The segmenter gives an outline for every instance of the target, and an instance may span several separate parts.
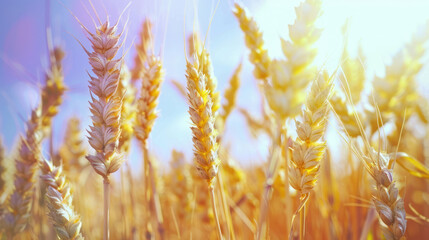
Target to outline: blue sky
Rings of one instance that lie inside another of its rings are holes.
[[[66,84],[69,88],[60,111],[54,122],[55,146],[59,147],[67,119],[75,115],[82,119],[82,126],[85,130],[90,123],[88,105],[89,94],[87,86],[89,80],[85,70],[90,70],[86,54],[75,39],[79,39],[84,46],[89,46],[83,31],[67,9],[73,12],[85,25],[92,26],[91,19],[83,6],[90,8],[88,0],[76,1],[51,1],[49,14],[44,1],[16,0],[5,2],[0,10],[0,55],[2,59],[0,66],[0,132],[9,150],[16,142],[18,135],[24,131],[24,123],[28,117],[31,109],[36,106],[39,100],[39,86],[44,82],[44,71],[47,65],[46,34],[45,35],[46,16],[50,16],[54,42],[64,47],[66,55],[64,66]],[[180,96],[169,82],[173,79],[185,83],[184,32],[188,35],[197,21],[202,34],[206,34],[216,1],[207,0],[201,1],[179,0],[142,1],[134,0],[126,11],[121,26],[129,19],[126,31],[127,35],[124,46],[126,63],[131,67],[135,52],[132,44],[139,30],[144,17],[150,17],[154,23],[154,33],[156,41],[156,50],[163,53],[164,65],[166,69],[166,79],[162,87],[159,106],[160,116],[157,120],[150,139],[150,150],[165,162],[169,159],[172,148],[185,152],[190,159],[192,150],[190,123],[185,99]],[[370,80],[375,73],[381,75],[383,67],[400,47],[428,18],[427,13],[429,5],[426,1],[338,1],[330,0],[324,2],[325,8],[321,23],[326,28],[320,43],[319,62],[328,62],[331,68],[335,68],[341,49],[341,26],[347,17],[352,17],[351,43],[355,49],[358,42],[362,42],[370,64],[367,74]],[[219,91],[223,92],[230,76],[240,60],[244,59],[242,86],[239,92],[238,105],[250,110],[255,115],[259,114],[260,99],[255,82],[251,74],[252,67],[248,61],[243,36],[231,11],[233,1],[221,0],[211,25],[208,37],[208,45],[217,78]],[[271,56],[280,57],[279,36],[287,37],[287,25],[293,23],[294,15],[294,8],[300,1],[258,1],[243,1],[260,24]],[[267,138],[252,139],[245,126],[245,120],[235,111],[228,121],[225,143],[230,146],[232,152],[242,163],[251,164],[264,160],[268,149],[268,142]],[[103,20],[106,15],[105,8],[113,21],[119,16],[129,1],[102,0],[93,0],[96,9]],[[427,89],[428,78],[420,80],[423,90]],[[133,152],[133,158],[139,158],[139,152]]]

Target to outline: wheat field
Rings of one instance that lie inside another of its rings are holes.
[[[9,4],[0,13],[5,18],[0,29],[2,64],[0,70],[0,239],[146,239],[300,239],[426,239],[429,233],[429,53],[429,29],[428,4],[421,1],[406,3],[378,0],[369,2],[328,0],[258,1],[200,1],[196,0],[128,1],[46,1]]]

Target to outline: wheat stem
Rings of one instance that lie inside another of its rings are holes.
[[[160,201],[156,185],[154,172],[153,165],[149,156],[148,149],[146,143],[143,147],[144,157],[146,159],[148,170],[148,177],[147,181],[150,181],[150,183],[152,194],[151,194],[154,206],[155,211],[155,215],[157,223],[157,229],[159,233],[161,239],[164,239],[164,234],[163,217],[161,209]]]
[[[220,225],[219,219],[216,208],[216,204],[214,191],[214,187],[212,186],[210,186],[209,189],[209,191],[211,199],[212,207],[215,220],[217,229],[217,235],[219,240],[222,240],[222,233]]]
[[[104,211],[103,220],[104,218],[103,227],[104,225],[103,232],[103,239],[106,240],[110,239],[109,232],[109,215],[110,195],[109,193],[110,189],[110,185],[108,177],[105,177],[103,181],[104,202]]]
[[[303,240],[304,239],[305,229],[305,205],[302,210],[300,212],[300,220],[299,224],[300,222],[299,229],[299,240]]]
[[[228,227],[228,234],[229,238],[234,240],[235,238],[234,228],[232,220],[231,213],[229,206],[227,203],[225,195],[225,189],[224,187],[222,174],[221,171],[218,175],[218,186],[222,202],[222,206],[225,216]]]

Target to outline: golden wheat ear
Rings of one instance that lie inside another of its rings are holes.
[[[226,90],[225,88],[224,95],[224,100],[222,105],[221,112],[218,116],[217,121],[216,123],[218,127],[220,132],[222,133],[225,127],[225,124],[227,119],[234,108],[236,104],[236,100],[238,92],[238,90],[240,86],[241,75],[242,69],[242,60],[237,67],[235,69],[229,81],[229,85]]]
[[[216,78],[209,75],[212,74],[210,63],[208,60],[208,53],[203,49],[201,54],[194,54],[194,63],[187,61],[186,70],[187,85],[188,93],[189,111],[190,117],[193,124],[191,128],[193,136],[194,150],[194,161],[197,171],[202,178],[207,181],[208,187],[212,202],[212,206],[215,216],[218,233],[218,237],[222,239],[222,235],[219,221],[216,210],[214,191],[214,185],[215,179],[218,173],[220,162],[218,154],[217,132],[215,128],[215,118],[217,114],[218,104],[218,93],[215,88],[215,83],[208,83]],[[216,102],[213,102],[213,96]]]
[[[56,167],[49,161],[45,159],[43,159],[40,164],[40,168],[42,172],[41,178],[47,187],[46,200],[46,205],[48,209],[48,214],[59,239],[66,240],[74,240],[83,239],[81,231],[82,224],[79,216],[75,211],[72,202],[72,192],[70,188],[70,185],[64,175],[62,170],[62,166]]]
[[[152,27],[152,23],[149,19],[145,19],[142,24],[142,28],[139,37],[139,43],[135,46],[137,54],[134,58],[134,66],[131,70],[131,78],[134,84],[139,78],[140,80],[143,76],[145,67],[151,54],[153,51],[153,44]]]
[[[28,223],[30,216],[33,197],[33,192],[35,185],[35,178],[38,162],[40,157],[41,129],[41,119],[39,111],[33,110],[31,114],[31,118],[27,121],[26,126],[27,127],[25,136],[21,136],[18,155],[15,161],[16,172],[14,178],[14,189],[12,193],[8,198],[6,202],[8,208],[0,220],[0,225],[4,230],[5,236],[12,240],[15,236],[24,231]]]
[[[233,12],[236,17],[245,36],[245,43],[250,52],[249,58],[250,62],[254,65],[254,69],[253,73],[256,78],[262,80],[264,83],[269,75],[269,66],[271,61],[267,51],[264,45],[264,41],[259,27],[254,19],[250,15],[247,10],[240,3],[235,3],[234,7]]]
[[[313,81],[310,92],[306,100],[305,108],[302,113],[302,121],[296,121],[297,133],[298,137],[293,144],[292,151],[293,152],[289,168],[289,179],[290,185],[300,194],[300,204],[295,213],[292,219],[292,228],[290,232],[290,239],[293,235],[293,221],[296,215],[300,212],[300,218],[303,219],[303,209],[309,197],[310,192],[316,184],[322,158],[325,153],[326,146],[326,142],[323,138],[326,128],[327,117],[329,112],[329,100],[332,94],[333,80],[325,70]],[[300,232],[299,230],[300,240],[304,235],[304,233],[302,221],[300,221]]]
[[[46,80],[45,84],[42,89],[41,94],[41,106],[42,128],[47,130],[51,127],[51,123],[53,118],[58,112],[61,104],[63,100],[63,96],[67,88],[64,83],[64,76],[62,68],[62,61],[65,55],[64,50],[59,47],[56,47],[50,51],[51,59],[51,65],[45,76]]]
[[[118,142],[120,134],[120,116],[122,105],[122,99],[115,95],[119,84],[120,64],[121,58],[114,59],[119,49],[119,41],[120,35],[116,35],[116,26],[111,26],[107,20],[106,22],[96,28],[96,34],[90,33],[89,38],[92,44],[93,52],[88,52],[89,60],[94,76],[90,76],[89,87],[91,94],[90,108],[92,115],[92,120],[93,124],[90,128],[88,141],[96,152],[94,155],[88,155],[87,158],[96,172],[106,179],[112,173],[118,170],[123,160],[122,156],[117,150]]]
[[[66,131],[64,135],[63,143],[59,150],[59,155],[62,160],[63,169],[69,177],[75,178],[72,176],[81,171],[88,163],[84,158],[86,154],[87,150],[83,144],[81,128],[81,123],[78,117],[71,117],[68,121]],[[72,182],[74,182],[72,178]]]
[[[122,64],[117,92],[118,97],[122,98],[121,121],[121,134],[118,147],[119,151],[125,153],[123,154],[128,154],[130,150],[131,142],[134,132],[133,127],[135,124],[136,110],[135,97],[137,89],[132,85],[131,80],[131,74],[124,62],[123,62]]]
[[[137,102],[138,113],[136,116],[136,122],[134,130],[136,136],[142,143],[146,142],[148,138],[158,114],[156,108],[158,104],[158,100],[160,92],[161,85],[164,79],[164,71],[160,57],[150,56],[148,59],[148,65],[145,71],[142,78],[142,85],[141,90],[140,97]]]

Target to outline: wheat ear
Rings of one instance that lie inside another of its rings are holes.
[[[48,210],[48,214],[50,218],[59,239],[66,240],[74,240],[83,239],[81,232],[81,228],[82,224],[79,215],[74,210],[72,202],[72,195],[70,185],[65,177],[61,166],[55,168],[52,163],[45,159],[41,161],[40,166],[42,172],[41,179],[43,180],[47,187],[46,201]]]
[[[117,95],[122,97],[122,101],[121,118],[121,134],[118,147],[119,151],[123,153],[129,153],[130,149],[131,142],[134,132],[133,128],[136,114],[136,107],[134,103],[134,99],[136,92],[136,88],[130,83],[131,77],[130,72],[124,63],[121,68],[117,93]]]
[[[242,68],[242,64],[240,61],[240,64],[235,68],[234,72],[229,81],[229,85],[225,91],[224,94],[224,101],[222,105],[222,110],[218,118],[218,122],[217,127],[218,125],[220,129],[224,129],[225,123],[228,117],[232,111],[236,104],[236,101],[238,90],[240,86],[240,81]]]
[[[422,67],[422,58],[426,52],[425,44],[429,39],[429,22],[427,22],[425,31],[416,33],[408,43],[393,56],[391,64],[385,66],[385,77],[375,77],[372,84],[374,101],[371,94],[369,102],[372,106],[367,119],[367,125],[371,125],[371,132],[374,133],[381,127],[377,120],[377,107],[382,114],[383,123],[393,115],[395,118],[395,123],[396,131],[393,131],[393,136],[389,136],[389,140],[392,146],[397,144],[399,137],[396,133],[399,133],[402,125],[404,109],[405,106],[410,109],[405,117],[407,121],[418,105],[419,95],[416,89],[416,76],[420,71]]]
[[[322,138],[325,132],[327,118],[329,107],[329,101],[332,91],[332,80],[326,71],[317,77],[312,84],[310,92],[307,98],[305,108],[302,113],[302,121],[296,121],[297,133],[298,137],[294,143],[292,149],[293,152],[289,168],[289,180],[292,187],[297,190],[300,196],[300,204],[295,214],[300,213],[303,220],[303,209],[311,191],[316,183],[321,161],[326,147],[326,143]],[[303,239],[304,235],[302,221],[300,221],[300,239]],[[291,228],[290,239],[292,239],[293,230]],[[293,219],[292,224],[293,227]]]
[[[62,160],[63,171],[71,177],[76,174],[71,174],[71,172],[77,173],[82,170],[82,168],[88,163],[83,159],[86,154],[86,150],[83,145],[83,141],[81,137],[81,133],[80,122],[79,118],[73,117],[68,120],[66,131],[64,135],[63,145],[60,147],[59,154]]]
[[[242,30],[245,36],[245,43],[250,52],[249,58],[250,62],[254,65],[254,69],[253,73],[255,78],[259,79],[263,81],[269,76],[269,72],[270,58],[266,49],[265,49],[263,37],[259,27],[256,22],[242,5],[235,3],[233,11],[235,15],[239,22],[241,30]]]
[[[367,154],[369,155],[363,157],[367,159],[366,164],[368,171],[375,181],[376,186],[373,192],[373,203],[380,218],[387,227],[383,229],[384,235],[388,240],[401,240],[405,233],[407,221],[406,220],[406,213],[404,207],[404,202],[400,195],[393,179],[393,168],[394,164],[390,164],[393,160],[393,154],[387,155],[373,150]]]
[[[218,231],[218,236],[221,240],[221,231],[215,205],[214,190],[214,183],[216,175],[217,175],[220,162],[218,155],[217,133],[214,127],[216,113],[213,113],[213,103],[207,85],[208,77],[204,74],[201,56],[194,54],[194,64],[187,61],[186,72],[190,118],[193,124],[192,128],[194,148],[194,159],[197,171],[202,178],[207,181],[210,194],[212,201],[212,205],[216,220]]]
[[[158,114],[156,108],[158,104],[158,100],[160,92],[160,88],[164,78],[164,72],[161,59],[155,56],[151,56],[148,62],[148,66],[143,76],[142,80],[142,84],[140,96],[137,103],[137,109],[139,114],[136,115],[136,123],[134,127],[135,134],[137,138],[142,144],[146,144],[148,138]]]
[[[122,105],[122,99],[118,97],[116,93],[118,86],[121,63],[121,59],[113,59],[120,48],[119,39],[121,34],[116,34],[117,28],[117,23],[111,27],[108,21],[97,27],[95,35],[83,26],[89,36],[88,37],[92,44],[93,53],[85,50],[89,57],[89,62],[92,67],[94,75],[90,75],[89,87],[91,94],[90,110],[92,114],[92,126],[90,126],[88,141],[96,153],[87,156],[88,160],[96,172],[103,177],[104,181],[104,240],[109,239],[109,175],[117,171],[124,159],[117,149],[120,132],[120,117]]]
[[[295,117],[299,114],[305,99],[305,90],[311,80],[315,78],[316,68],[312,64],[317,53],[314,43],[318,40],[323,30],[316,27],[315,23],[321,14],[321,4],[320,0],[306,0],[295,8],[296,18],[295,22],[289,26],[289,34],[290,40],[281,39],[283,54],[286,59],[272,61],[269,69],[270,79],[270,84],[265,84],[265,96],[270,107],[282,122],[289,117]]]
[[[62,98],[66,89],[64,82],[64,78],[61,61],[64,57],[64,52],[61,48],[57,47],[50,52],[50,68],[46,75],[46,81],[44,86],[41,92],[41,119],[42,128],[46,129],[50,128],[52,119],[58,112],[60,106],[62,102]]]
[[[141,27],[142,27],[139,38],[140,42],[136,45],[136,51],[137,53],[134,59],[134,66],[131,71],[131,78],[134,83],[139,79],[143,77],[145,66],[147,63],[148,59],[151,55],[148,55],[153,47],[152,30],[152,24],[149,19],[145,19],[147,20],[144,20]]]
[[[41,121],[40,115],[37,110],[32,110],[31,117],[26,124],[27,128],[25,137],[21,137],[21,143],[18,156],[15,162],[16,171],[14,179],[14,185],[15,189],[8,199],[7,202],[8,209],[1,219],[1,226],[5,229],[5,233],[8,238],[11,239],[24,230],[29,220],[32,202],[33,191],[35,184],[35,176],[37,165],[40,155],[39,151],[41,138],[40,134],[41,124],[40,119]]]

